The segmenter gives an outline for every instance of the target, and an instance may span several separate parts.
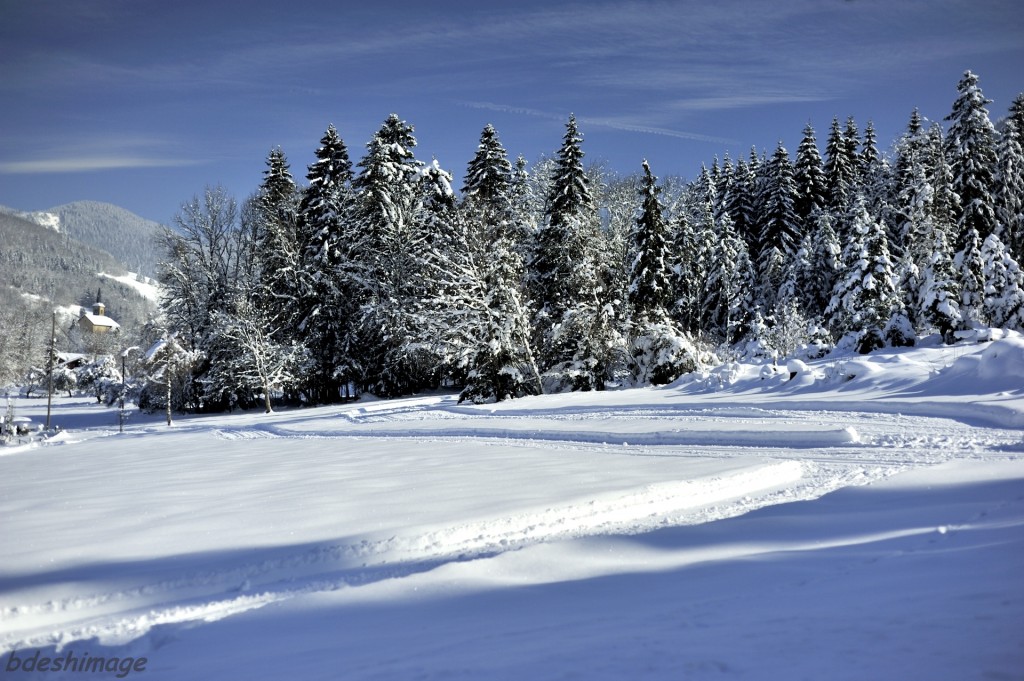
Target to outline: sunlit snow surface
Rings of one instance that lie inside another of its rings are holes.
[[[950,679],[1023,678],[1024,658],[1024,339],[999,333],[993,343],[938,346],[769,367],[736,363],[661,388],[537,397],[474,407],[444,394],[295,411],[181,418],[169,429],[155,416],[132,414],[125,433],[117,434],[117,412],[82,399],[58,399],[53,417],[66,431],[47,442],[0,448],[0,661],[33,653],[148,658],[143,679]],[[45,420],[45,400],[17,400],[18,415]],[[80,674],[6,672],[5,678],[83,678]]]

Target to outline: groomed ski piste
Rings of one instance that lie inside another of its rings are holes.
[[[51,420],[63,429],[58,436],[0,447],[0,647],[3,678],[300,679],[1022,679],[1024,667],[1024,337],[996,330],[991,341],[944,346],[928,338],[919,347],[772,365],[731,363],[664,387],[541,396],[485,405],[458,404],[456,395],[442,394],[274,412],[180,417],[169,427],[156,415],[133,414],[119,434],[116,411],[87,398],[57,398]],[[36,669],[43,659],[144,659],[142,670],[91,672]],[[45,421],[46,399],[16,399],[17,415]]]

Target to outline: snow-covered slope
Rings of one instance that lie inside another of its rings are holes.
[[[140,281],[137,273],[129,273],[126,275],[116,275],[100,272],[98,276],[116,281],[125,285],[136,291],[139,295],[147,300],[154,302],[158,302],[160,297],[160,291],[158,283],[154,280],[147,277],[143,277],[144,281]]]
[[[0,571],[0,646],[4,657],[146,658],[145,679],[563,679],[1015,678],[1024,666],[1024,429],[1024,338],[999,333],[996,341],[839,357],[780,368],[735,364],[658,389],[543,396],[488,405],[458,405],[453,395],[435,395],[278,413],[184,418],[168,429],[154,416],[135,414],[119,436],[116,413],[85,400],[60,400],[53,419],[66,430],[45,444],[0,448],[0,504],[5,546]],[[20,401],[17,412],[41,419],[46,404]]]

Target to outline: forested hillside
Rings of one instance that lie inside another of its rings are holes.
[[[49,335],[52,311],[62,307],[58,336],[61,350],[75,350],[73,339],[67,336],[73,318],[77,317],[76,305],[91,306],[99,292],[110,316],[122,323],[122,341],[127,342],[151,320],[155,312],[154,305],[128,286],[97,274],[101,272],[116,275],[127,274],[126,268],[109,253],[81,243],[67,234],[0,211],[0,365],[0,384],[23,379],[30,366],[41,366],[45,359],[45,340]]]
[[[132,272],[140,273],[151,277],[155,276],[159,253],[155,246],[160,225],[112,204],[92,201],[77,201],[48,210],[59,216],[61,229],[78,241],[107,251]]]

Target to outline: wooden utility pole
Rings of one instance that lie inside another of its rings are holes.
[[[172,407],[171,403],[172,397],[171,372],[171,364],[170,355],[168,355],[164,373],[166,382],[166,414],[167,426],[172,426]]]
[[[51,421],[52,400],[53,386],[53,372],[55,367],[56,353],[56,311],[53,310],[50,342],[48,348],[47,373],[47,390],[48,394],[47,409],[47,414],[45,427],[47,431],[50,429]]]

